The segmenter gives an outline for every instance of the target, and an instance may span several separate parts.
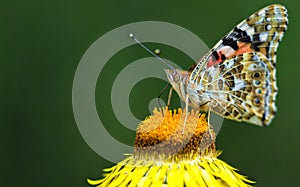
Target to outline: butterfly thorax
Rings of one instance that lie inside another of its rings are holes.
[[[200,80],[196,82],[191,82],[190,79],[190,73],[191,72],[173,69],[171,70],[165,70],[169,81],[171,84],[173,88],[178,94],[180,98],[185,102],[187,97],[188,99],[188,104],[193,107],[195,108],[199,108],[203,111],[207,111],[207,105],[209,102],[209,95],[205,92],[206,88],[206,85],[201,82]]]

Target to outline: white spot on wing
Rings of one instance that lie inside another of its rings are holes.
[[[223,46],[220,48],[220,52],[221,50],[224,55],[225,53],[225,56],[230,56],[234,55],[235,51],[234,49],[233,49],[229,46]]]
[[[235,90],[239,90],[245,87],[246,85],[246,84],[243,80],[239,79],[236,79],[235,82],[235,87],[233,88],[234,92]]]
[[[260,61],[260,60],[257,55],[254,55],[251,60],[255,61],[256,62]],[[249,66],[251,68],[253,65],[253,69],[255,65],[253,64]]]
[[[246,30],[249,28],[249,24],[248,26],[247,22],[243,22],[245,21],[242,22],[236,26],[238,27],[238,28],[245,31]]]
[[[260,41],[264,41],[263,42],[267,41],[268,37],[268,32],[263,32],[259,34],[259,37]]]
[[[258,14],[260,16],[265,15],[266,14],[265,10],[266,12],[266,9],[263,9],[259,11]]]
[[[274,11],[276,15],[276,13],[281,14],[282,12],[283,11],[279,8],[281,7],[278,7],[276,4],[274,7]]]
[[[250,71],[254,71],[257,70],[257,65],[255,64],[250,64],[247,69]]]
[[[283,17],[281,16],[276,16],[276,21],[280,23],[284,22],[282,21],[286,19],[281,18]]]
[[[249,36],[251,36],[255,34],[255,31],[254,27],[249,27],[246,31]]]
[[[257,116],[256,115],[252,116],[249,120],[249,122],[250,122],[257,125],[262,126],[262,124],[261,119]]]
[[[232,67],[234,64],[234,60],[230,60],[228,63],[226,68],[228,69],[232,68]]]
[[[276,110],[277,112],[277,108],[274,101],[272,104],[272,107],[275,112]]]

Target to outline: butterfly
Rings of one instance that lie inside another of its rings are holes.
[[[174,68],[165,70],[168,80],[181,99],[186,102],[186,112],[189,105],[206,112],[211,111],[225,118],[237,121],[242,121],[261,126],[269,125],[274,117],[276,112],[276,107],[275,103],[278,90],[276,83],[276,59],[277,49],[287,28],[288,22],[288,17],[286,8],[278,3],[264,8],[255,13],[243,21],[239,24],[219,41],[214,47],[187,71],[179,70]]]

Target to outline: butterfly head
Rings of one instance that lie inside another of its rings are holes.
[[[186,89],[186,85],[188,78],[188,73],[185,71],[180,70],[176,69],[165,69],[166,74],[169,82],[177,93],[178,93],[181,98],[185,98],[186,92],[185,94]]]
[[[165,71],[167,75],[167,77],[170,83],[173,85],[174,83],[177,84],[179,83],[181,78],[180,74],[177,69],[165,69]]]

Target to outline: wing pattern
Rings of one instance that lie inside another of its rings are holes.
[[[244,121],[263,126],[269,124],[273,118],[276,112],[275,100],[277,92],[276,79],[276,55],[278,46],[288,25],[287,11],[283,5],[271,5],[253,14],[239,24],[216,44],[193,68],[190,68],[190,82],[201,86],[201,93],[207,94],[210,98],[210,106],[211,110],[224,117],[238,121]]]
[[[260,53],[255,52],[251,52],[238,55],[219,64],[215,65],[207,70],[202,77],[202,84],[205,85],[206,89],[205,93],[209,95],[211,101],[210,106],[212,111],[224,117],[238,121],[244,121],[263,126],[270,123],[276,112],[275,102],[277,91],[275,72],[275,68],[271,62],[265,56]]]

